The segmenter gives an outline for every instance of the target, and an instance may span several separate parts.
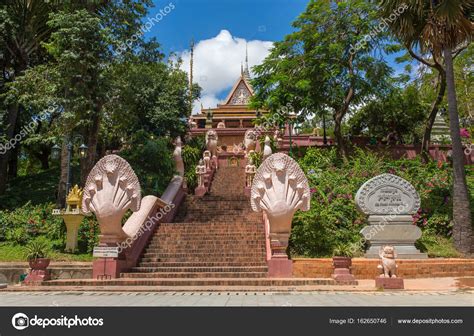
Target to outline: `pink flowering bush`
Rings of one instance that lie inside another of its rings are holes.
[[[407,160],[409,159],[394,160],[369,152],[356,149],[348,162],[344,162],[338,158],[335,149],[322,149],[310,148],[303,157],[299,158],[299,163],[306,174],[310,185],[311,199],[311,209],[307,212],[297,212],[294,217],[290,248],[290,252],[295,256],[323,257],[331,255],[333,250],[336,246],[357,243],[361,240],[360,230],[366,225],[366,217],[357,211],[354,199],[356,193],[360,186],[372,177],[384,173],[389,173],[397,175],[409,181],[419,193],[421,198],[421,209],[413,218],[414,225],[418,225],[423,231],[423,237],[419,242],[419,248],[426,250],[423,239],[427,237],[438,236],[449,239],[452,230],[451,217],[452,207],[450,190],[451,182],[451,173],[449,165],[441,162],[433,162],[425,165],[419,159]]]

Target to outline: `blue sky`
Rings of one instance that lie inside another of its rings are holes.
[[[167,54],[171,51],[181,51],[189,47],[189,42],[193,38],[197,41],[214,37],[223,29],[230,31],[232,35],[250,40],[264,40],[275,41],[280,40],[287,34],[291,32],[291,24],[306,7],[308,0],[165,0],[154,1],[155,5],[150,14],[155,15],[172,2],[175,8],[156,25],[152,29],[147,36],[155,36],[163,46],[163,50]]]
[[[203,90],[200,101],[195,102],[194,114],[202,108],[214,107],[219,103],[223,101],[231,88],[240,75],[241,64],[245,58],[246,49],[248,49],[250,67],[261,63],[267,54],[273,42],[281,40],[293,30],[292,23],[306,7],[309,0],[155,0],[155,5],[150,11],[148,18],[156,18],[157,23],[152,26],[146,37],[156,37],[166,55],[175,53],[183,59],[182,70],[189,71],[189,47],[191,39],[195,40],[194,69],[194,82],[199,84]],[[389,62],[399,73],[403,66],[394,64],[392,55]]]

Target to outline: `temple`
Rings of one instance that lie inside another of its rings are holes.
[[[203,135],[210,129],[217,129],[219,138],[219,150],[228,151],[235,151],[235,147],[243,143],[245,132],[249,129],[253,129],[255,125],[255,119],[266,113],[266,111],[260,111],[249,107],[250,98],[254,95],[254,91],[250,82],[250,73],[248,61],[248,53],[246,53],[245,66],[241,64],[241,71],[240,76],[235,83],[222,104],[217,104],[216,108],[205,108],[201,106],[201,112],[190,117],[190,131],[191,135]]]

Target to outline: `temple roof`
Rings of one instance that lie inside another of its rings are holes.
[[[220,104],[217,106],[228,105],[248,105],[251,96],[253,96],[254,92],[252,87],[244,73],[242,73],[241,76],[234,85],[227,97],[224,104]]]

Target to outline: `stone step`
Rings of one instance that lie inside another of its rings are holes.
[[[264,259],[260,260],[255,260],[248,262],[231,262],[209,261],[180,262],[158,261],[144,261],[140,262],[140,267],[186,267],[193,267],[191,268],[200,267],[206,267],[204,268],[213,267],[268,267]]]
[[[143,258],[158,258],[162,259],[177,258],[183,259],[190,258],[190,259],[203,258],[203,260],[210,260],[223,258],[227,259],[232,258],[260,258],[266,255],[264,251],[251,251],[247,253],[236,253],[224,251],[220,252],[197,251],[191,253],[187,252],[183,253],[163,252],[146,252],[143,254]]]
[[[236,246],[250,246],[259,247],[264,246],[262,240],[253,239],[243,240],[245,239],[234,240],[236,239],[217,240],[219,241],[213,240],[205,239],[197,241],[182,239],[172,239],[169,238],[165,239],[153,239],[148,246],[154,248],[165,247],[170,247],[177,246],[190,248],[197,247],[208,247],[215,248],[232,246],[233,248]]]
[[[160,224],[157,229],[177,229],[190,228],[196,229],[219,228],[230,228],[239,229],[258,228],[263,227],[263,223],[259,220],[260,221],[253,221],[255,222],[243,221],[234,222],[227,220],[224,222],[213,222],[211,221],[203,223],[201,222],[181,222],[165,224]]]
[[[150,254],[150,253],[159,254],[166,253],[176,255],[180,255],[201,254],[205,253],[210,255],[237,254],[247,254],[247,251],[252,251],[252,254],[263,254],[266,252],[265,248],[260,246],[244,245],[234,245],[235,249],[230,246],[224,247],[217,247],[219,248],[202,246],[203,247],[194,247],[192,248],[184,246],[172,246],[150,247],[146,248],[145,253]]]
[[[198,256],[176,257],[164,257],[146,256],[142,258],[142,262],[173,262],[177,263],[190,262],[201,262],[204,260],[208,262],[218,262],[229,263],[233,262],[238,263],[243,263],[254,262],[260,260],[265,260],[264,256],[230,256],[226,257],[220,256]]]
[[[173,272],[177,273],[182,272],[263,272],[267,272],[268,268],[267,266],[234,266],[232,267],[212,266],[210,267],[135,267],[130,270],[130,272],[140,273],[157,273],[162,272],[169,273]]]
[[[67,279],[46,281],[41,284],[44,286],[174,286],[256,286],[260,287],[279,286],[302,286],[325,285],[337,285],[333,279],[318,279],[296,278],[283,278],[279,279],[261,278],[193,278],[189,279],[185,278],[154,279],[138,278],[129,279],[125,278],[119,278],[110,280],[82,279]]]
[[[172,273],[160,272],[154,273],[132,272],[130,273],[122,273],[120,278],[139,278],[156,279],[179,278],[263,278],[267,276],[267,272],[186,272]]]

